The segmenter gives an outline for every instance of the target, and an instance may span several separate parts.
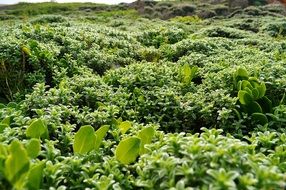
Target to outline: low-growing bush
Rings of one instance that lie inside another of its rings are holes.
[[[285,36],[286,34],[286,23],[285,21],[281,21],[279,22],[269,23],[264,25],[261,30],[264,32],[268,33],[271,36],[276,37],[281,36]]]
[[[30,22],[33,24],[40,24],[55,23],[60,23],[67,22],[67,19],[65,17],[58,15],[46,15],[44,16],[43,16],[39,18],[35,19]]]
[[[222,37],[226,38],[239,39],[247,37],[247,33],[239,30],[230,28],[222,27],[210,27],[212,28],[208,28],[203,32],[206,36],[213,37]]]

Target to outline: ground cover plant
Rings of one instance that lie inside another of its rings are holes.
[[[174,17],[160,19],[152,17],[147,18],[144,12],[137,12],[135,4],[110,6],[91,4],[60,4],[54,3],[34,4],[44,8],[40,11],[30,8],[34,5],[24,3],[0,9],[0,189],[6,190],[69,189],[121,190],[136,189],[170,189],[174,190],[195,189],[286,189],[286,183],[286,49],[285,33],[286,19],[282,16],[286,10],[280,5],[253,6],[227,13],[223,16],[206,19],[191,9],[204,6],[185,2],[188,6],[179,8],[185,11],[191,11],[193,15],[178,15]],[[147,6],[162,12],[163,7],[182,6],[173,2],[157,2]],[[207,4],[208,9],[216,10],[226,5],[222,4]],[[50,12],[55,7],[56,12]]]

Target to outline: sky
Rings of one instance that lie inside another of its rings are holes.
[[[61,2],[59,3],[68,2],[88,2],[101,3],[110,4],[114,4],[118,3],[123,2],[129,3],[135,1],[133,0],[56,0],[56,2]],[[0,0],[0,4],[14,4],[20,2],[41,2],[50,1],[48,0]]]

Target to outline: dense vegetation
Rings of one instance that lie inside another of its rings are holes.
[[[284,7],[279,5],[252,6],[212,18],[206,19],[196,11],[194,15],[182,15],[151,19],[145,12],[139,13],[131,6],[123,5],[111,6],[88,4],[58,4],[48,3],[32,5],[43,9],[31,8],[31,4],[22,3],[14,6],[2,8],[0,16],[0,170],[0,189],[97,189],[101,190],[116,189],[259,189],[286,189],[286,182],[286,94],[286,23]],[[206,11],[214,11],[219,5],[207,5]],[[153,9],[162,6],[162,2],[148,7]],[[190,7],[204,7],[187,4]],[[182,6],[175,3],[171,6]]]

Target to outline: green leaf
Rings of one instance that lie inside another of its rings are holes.
[[[45,139],[48,138],[48,132],[46,123],[41,119],[36,119],[38,120],[33,121],[27,129],[26,132],[26,136],[32,138],[41,138]]]
[[[140,138],[136,137],[130,137],[121,141],[118,146],[117,146],[115,155],[117,160],[118,160],[123,164],[129,164],[135,161],[136,159],[139,155],[141,141]]]
[[[261,106],[264,113],[272,113],[272,104],[271,100],[270,100],[265,96],[263,96],[263,97],[257,100],[260,105]]]
[[[155,134],[155,131],[153,127],[148,127],[143,129],[139,132],[138,136],[141,140],[140,150],[139,154],[141,155],[147,152],[146,148],[144,147],[146,144],[150,144]]]
[[[245,80],[243,80],[241,85],[241,89],[244,90],[246,90],[244,89],[248,87],[251,91],[253,88],[253,87],[249,81]]]
[[[13,108],[17,108],[18,104],[17,106],[17,103],[13,102],[9,102],[6,107]]]
[[[257,87],[257,88],[259,92],[259,98],[261,98],[265,95],[266,91],[266,86],[264,82],[263,82],[260,84],[261,85]]]
[[[248,81],[249,81],[254,88],[258,87],[260,84],[259,80],[255,77],[249,77]]]
[[[189,82],[193,81],[191,80],[196,77],[196,75],[198,68],[199,67],[195,66],[191,68],[191,73],[189,81]]]
[[[83,126],[79,129],[75,135],[75,138],[73,146],[74,153],[84,154],[89,152],[94,149],[95,144],[96,140],[96,136],[94,130],[95,129],[91,126],[87,125],[88,126]]]
[[[32,138],[26,146],[26,149],[29,157],[32,158],[36,158],[39,154],[41,150],[41,144],[39,139],[33,138],[33,140]]]
[[[234,73],[234,80],[236,84],[237,82],[243,80],[247,80],[249,76],[249,75],[246,69],[241,67]],[[238,90],[240,90],[239,88]]]
[[[5,124],[9,126],[10,126],[11,122],[11,117],[7,117],[3,119],[0,124]]]
[[[182,82],[187,83],[189,82],[190,77],[191,73],[191,69],[189,65],[188,64],[184,64],[181,69],[183,69],[181,71],[182,75],[183,79],[182,77]]]
[[[5,128],[9,128],[9,125],[0,123],[0,133],[2,133],[3,132]]]
[[[238,81],[237,84],[237,90],[242,90],[242,81]]]
[[[253,96],[252,91],[250,88],[246,87],[245,86],[244,91],[247,91],[249,95],[250,94],[252,96]]]
[[[181,70],[182,82],[187,84],[191,82],[191,81],[195,76],[198,69],[198,67],[196,66],[192,68],[188,65],[190,64],[185,63],[187,64],[184,64],[181,68]]]
[[[43,161],[40,162],[36,164],[33,164],[29,172],[28,176],[27,185],[26,185],[29,190],[39,190],[42,182],[43,172],[43,170],[45,166],[45,162]]]
[[[8,155],[8,150],[7,145],[1,144],[0,145],[0,160],[1,158],[5,159]]]
[[[132,123],[129,121],[124,121],[123,123],[122,121],[118,127],[119,128],[121,133],[124,134],[132,127]]]
[[[255,101],[252,102],[248,104],[247,104],[246,108],[247,106],[247,112],[250,114],[257,112],[258,113],[262,113],[262,109],[260,105]]]
[[[262,113],[253,113],[252,115],[252,119],[262,125],[264,125],[268,123],[268,120],[266,115]]]
[[[14,186],[22,186],[16,183],[20,181],[21,181],[21,177],[29,170],[29,160],[28,155],[24,147],[18,140],[14,140],[9,147],[9,155],[6,160],[5,163],[5,170],[4,172],[7,180]]]
[[[247,91],[241,90],[238,92],[238,97],[241,104],[245,105],[250,104],[253,100],[253,98]]]
[[[259,98],[259,91],[255,88],[252,89],[252,93],[254,100],[255,100]]]
[[[98,150],[101,144],[103,139],[106,135],[108,130],[109,130],[109,126],[107,125],[103,125],[105,126],[102,126],[95,132],[96,138],[94,149],[97,150]]]
[[[249,75],[246,69],[241,67],[240,66],[236,72],[236,76],[242,77],[243,78],[248,79]]]

